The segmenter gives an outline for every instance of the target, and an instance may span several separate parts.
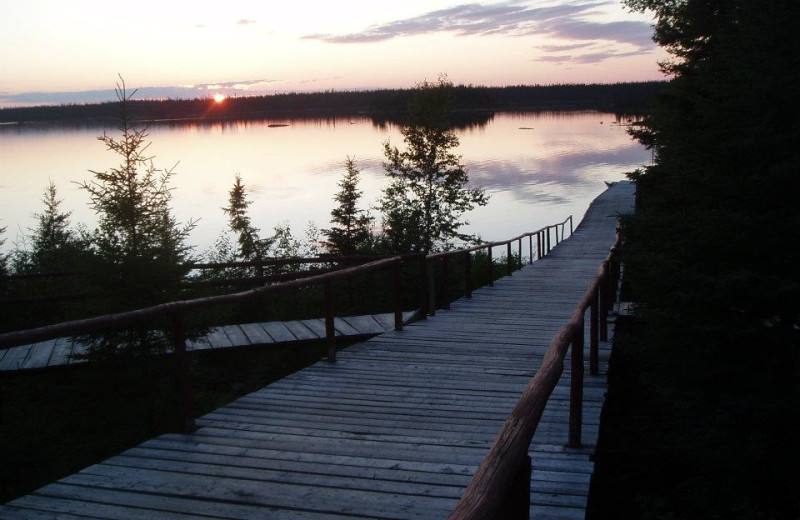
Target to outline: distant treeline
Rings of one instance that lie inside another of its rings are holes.
[[[305,93],[291,93],[245,97],[232,97],[219,104],[210,99],[178,99],[133,101],[136,118],[144,120],[205,119],[239,119],[339,115],[387,115],[389,119],[404,112],[413,94],[412,88],[368,91],[329,91]],[[655,95],[665,87],[666,82],[647,82],[604,84],[573,84],[567,85],[487,87],[461,85],[454,87],[452,94],[452,108],[457,111],[487,110],[580,110],[593,109],[621,113],[634,113],[646,111]],[[102,103],[8,108],[0,109],[0,122],[94,121],[117,120],[119,104],[115,102]]]

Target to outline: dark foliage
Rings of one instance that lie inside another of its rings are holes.
[[[468,222],[462,220],[462,215],[477,206],[487,205],[488,198],[482,189],[469,187],[467,173],[461,162],[461,157],[452,152],[460,143],[450,124],[452,84],[443,77],[436,83],[423,83],[418,86],[416,94],[409,103],[405,122],[401,131],[404,139],[405,149],[401,151],[386,141],[384,151],[387,161],[384,165],[391,182],[385,189],[379,205],[384,217],[384,238],[392,251],[400,253],[417,252],[429,253],[437,249],[450,249],[453,240],[474,241],[475,237],[465,235],[458,230]]]
[[[236,175],[234,184],[229,193],[229,205],[222,209],[228,217],[230,230],[237,236],[238,250],[231,261],[257,261],[264,260],[267,256],[272,240],[259,238],[260,230],[252,225],[248,212],[248,207],[253,203],[247,199],[244,183],[243,183],[240,175]]]
[[[769,447],[787,435],[798,435],[798,422],[779,416],[798,395],[800,303],[800,252],[795,239],[800,221],[797,205],[800,195],[800,158],[796,144],[800,139],[800,123],[794,115],[800,108],[800,100],[790,87],[800,79],[800,40],[792,34],[800,20],[800,3],[784,0],[767,3],[753,0],[628,0],[628,6],[657,13],[656,40],[670,51],[675,58],[663,67],[675,76],[668,90],[658,98],[656,110],[635,136],[655,151],[656,164],[630,175],[638,183],[638,214],[623,220],[626,243],[626,278],[631,282],[645,331],[642,348],[649,379],[647,383],[660,392],[676,392],[669,400],[670,413],[683,411],[685,420],[705,409],[713,421],[681,431],[734,439],[718,451],[688,440],[682,445],[688,459],[698,459],[688,467],[718,463],[717,456],[738,459],[742,468],[773,484],[773,492],[750,492],[744,483],[718,482],[719,486],[737,485],[740,495],[735,505],[722,500],[697,500],[692,511],[684,500],[659,504],[658,515],[681,517],[732,517],[725,509],[742,506],[742,516],[796,518],[800,512],[797,496],[785,497],[784,474],[776,469],[780,456]],[[684,468],[683,479],[694,470]],[[796,475],[793,489],[800,488]]]
[[[359,175],[360,171],[355,165],[354,158],[348,157],[345,164],[346,170],[338,185],[341,189],[333,198],[339,204],[331,212],[331,221],[332,227],[323,231],[328,241],[326,246],[332,254],[345,256],[369,253],[372,245],[372,218],[365,210],[359,209],[358,203],[363,191],[358,189]]]
[[[89,194],[91,206],[98,214],[98,226],[91,234],[90,289],[97,296],[91,301],[97,306],[96,315],[146,307],[178,299],[181,283],[187,273],[191,249],[185,241],[194,223],[179,227],[171,212],[171,192],[170,181],[175,169],[157,169],[147,152],[147,130],[135,127],[130,109],[131,94],[127,93],[123,82],[118,88],[119,136],[118,140],[105,134],[98,138],[109,150],[120,157],[120,165],[104,171],[91,171],[94,180],[82,182],[79,186]],[[104,335],[92,340],[91,356],[102,357],[123,352],[136,355],[163,351],[167,344],[158,324],[145,324],[142,329]]]

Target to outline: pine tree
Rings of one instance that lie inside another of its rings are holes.
[[[468,175],[461,162],[461,157],[451,151],[459,145],[458,138],[449,123],[451,83],[442,75],[436,84],[425,82],[417,86],[416,93],[408,107],[407,121],[402,130],[406,149],[402,151],[386,142],[383,149],[387,160],[384,166],[392,181],[384,191],[379,207],[384,215],[384,225],[389,243],[395,252],[429,252],[450,247],[453,240],[473,241],[477,238],[459,232],[460,228],[469,222],[460,219],[465,212],[488,203],[488,197],[482,189],[468,187]]]
[[[346,169],[342,178],[338,183],[340,190],[333,198],[339,204],[331,212],[331,221],[332,227],[323,231],[327,239],[326,247],[333,254],[347,256],[367,252],[372,237],[371,230],[372,218],[365,211],[358,208],[358,202],[362,195],[362,191],[358,189],[360,169],[356,168],[353,157],[347,157],[345,164]]]

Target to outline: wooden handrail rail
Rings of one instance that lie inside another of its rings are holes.
[[[580,432],[582,401],[573,402],[574,396],[582,397],[582,356],[585,312],[596,300],[609,278],[609,265],[613,262],[621,244],[621,238],[618,229],[616,242],[598,269],[594,278],[572,313],[568,322],[560,328],[544,355],[541,366],[527,386],[510,414],[504,423],[488,453],[481,463],[453,512],[448,516],[447,520],[492,520],[498,518],[510,518],[508,511],[523,512],[519,516],[527,518],[527,505],[513,503],[514,499],[528,501],[529,493],[523,493],[518,497],[508,495],[517,492],[522,484],[519,479],[528,479],[524,489],[529,489],[530,473],[529,448],[547,403],[564,370],[564,361],[570,345],[580,348],[580,376],[578,380],[573,367],[570,409],[570,438],[567,446],[576,445],[574,437],[577,428],[577,445],[580,446]],[[607,308],[598,313],[601,319],[606,320]]]
[[[452,255],[461,254],[468,252],[474,252],[491,247],[505,246],[513,242],[529,237],[535,236],[550,229],[556,228],[558,226],[563,226],[568,222],[572,223],[573,216],[571,215],[561,222],[543,227],[535,231],[527,232],[506,240],[481,243],[471,247],[466,248],[444,251],[429,254],[426,258],[430,260]]]
[[[78,320],[31,329],[0,334],[0,350],[23,344],[33,343],[65,336],[85,334],[113,328],[118,328],[156,318],[168,316],[218,305],[240,303],[275,293],[323,283],[389,267],[403,261],[398,255],[373,262],[305,278],[229,294],[166,303],[141,309],[113,314],[82,320]]]
[[[389,255],[349,255],[345,256],[329,255],[320,255],[316,257],[301,257],[269,258],[261,260],[234,262],[206,263],[191,263],[185,264],[185,267],[194,270],[215,269],[237,267],[252,267],[305,264],[322,263],[367,263],[379,260],[398,256],[405,260],[421,257],[422,253],[409,253],[411,254]]]

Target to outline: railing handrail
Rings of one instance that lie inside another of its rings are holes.
[[[394,314],[395,330],[402,330],[403,323],[401,267],[404,261],[412,258],[420,261],[420,280],[423,286],[422,319],[436,308],[427,301],[434,294],[432,289],[433,271],[427,268],[431,259],[441,258],[445,280],[447,271],[448,255],[466,254],[466,296],[471,297],[470,262],[470,251],[488,248],[488,267],[492,270],[491,249],[497,245],[506,244],[508,253],[508,275],[513,270],[511,242],[519,240],[519,267],[522,268],[522,237],[530,237],[531,262],[533,262],[533,236],[537,235],[537,250],[539,258],[551,250],[550,230],[556,228],[555,241],[559,243],[558,226],[562,228],[561,239],[566,237],[565,225],[569,221],[572,234],[572,215],[562,222],[504,241],[485,244],[471,248],[429,255],[417,254],[397,255],[354,266],[334,270],[302,278],[234,293],[165,303],[145,308],[79,320],[75,320],[37,328],[0,334],[0,350],[62,337],[94,333],[104,330],[119,328],[157,318],[169,317],[172,334],[171,341],[176,359],[176,378],[178,382],[181,419],[184,431],[193,431],[195,426],[192,411],[193,393],[187,354],[185,316],[188,311],[219,305],[244,302],[271,294],[319,284],[324,285],[326,339],[328,346],[327,360],[334,363],[336,359],[336,344],[334,320],[334,298],[333,281],[354,276],[363,273],[391,267],[393,272]],[[336,261],[342,258],[318,259],[306,259],[315,262]],[[490,274],[489,281],[490,286],[494,277]],[[449,299],[445,297],[446,304],[449,308]]]
[[[145,308],[72,321],[19,331],[14,331],[0,334],[0,351],[16,346],[49,340],[64,336],[85,334],[111,328],[115,328],[156,318],[197,309],[226,304],[238,303],[270,294],[318,284],[355,275],[363,272],[384,268],[411,258],[424,258],[428,260],[475,251],[500,245],[509,245],[515,241],[534,236],[572,221],[572,214],[563,221],[543,227],[536,231],[528,232],[507,240],[481,244],[468,248],[430,254],[426,256],[416,253],[382,257],[375,261],[290,281],[228,294],[169,302]],[[219,266],[236,265],[241,266],[278,265],[282,262],[292,262],[319,263],[331,261],[346,261],[370,257],[354,255],[347,257],[321,257],[274,259],[273,264],[265,264],[261,261],[224,264],[192,264],[203,266]]]
[[[530,480],[530,465],[525,469],[529,448],[546,405],[564,370],[564,362],[569,346],[573,343],[573,358],[576,354],[575,346],[580,345],[580,393],[582,398],[582,357],[585,312],[596,300],[609,274],[609,266],[620,246],[621,238],[618,232],[615,244],[597,270],[596,274],[582,298],[573,311],[568,322],[560,328],[544,355],[541,366],[529,383],[501,428],[487,455],[482,461],[453,512],[448,516],[446,520],[491,520],[499,517],[498,512],[511,507],[506,501],[509,490],[519,489],[519,478]],[[573,409],[575,403],[570,403],[570,438],[573,430],[573,413],[582,413]]]
[[[81,320],[77,320],[31,329],[0,334],[0,350],[20,345],[38,342],[65,336],[85,334],[111,328],[115,328],[156,318],[218,305],[238,303],[265,296],[270,294],[318,284],[388,267],[401,262],[401,257],[395,256],[372,262],[300,279],[228,294],[165,303],[145,308],[106,315]]]
[[[572,222],[573,215],[569,215],[564,221],[545,226],[535,231],[527,232],[506,240],[481,243],[471,247],[467,248],[458,249],[438,252],[429,254],[426,258],[430,259],[434,259],[477,251],[491,247],[497,247],[510,244],[521,239],[534,236],[560,226],[564,226],[568,222]]]
[[[423,253],[411,253],[396,255],[348,255],[340,256],[329,254],[312,257],[276,257],[259,260],[227,262],[188,262],[181,265],[188,270],[203,270],[244,267],[276,266],[321,263],[345,263],[366,262],[399,256],[404,259],[419,257]],[[68,271],[46,271],[27,273],[18,273],[2,275],[7,280],[22,280],[44,278],[66,277],[79,275],[83,272],[77,270]]]

